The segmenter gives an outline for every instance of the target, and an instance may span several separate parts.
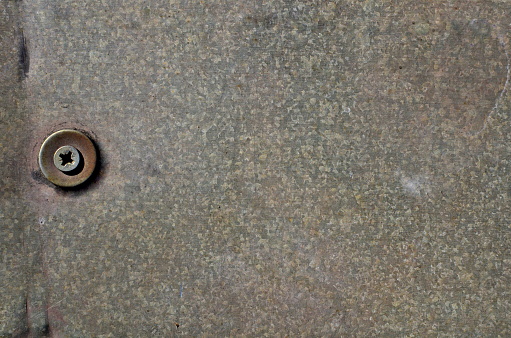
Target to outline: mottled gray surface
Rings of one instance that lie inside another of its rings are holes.
[[[377,335],[422,336],[511,336],[511,260],[510,201],[511,139],[509,87],[511,3],[504,1],[171,1],[75,1],[2,1],[0,131],[2,257],[0,335],[19,333],[65,337],[114,336],[360,336]],[[47,184],[38,172],[36,156],[39,145],[50,132],[71,126],[90,133],[101,151],[102,166],[98,177],[81,190],[64,191]],[[21,28],[27,38],[30,65],[26,78],[19,66]]]
[[[28,330],[28,323],[26,317],[26,298],[30,285],[36,285],[30,283],[32,273],[37,273],[32,267],[32,260],[38,267],[37,242],[32,243],[32,249],[26,250],[30,235],[25,234],[24,230],[30,231],[30,225],[34,216],[23,197],[27,190],[21,187],[23,181],[27,181],[24,172],[26,152],[24,148],[29,140],[27,136],[28,129],[26,123],[28,117],[22,107],[24,95],[22,85],[24,75],[22,62],[23,40],[23,33],[21,27],[21,19],[18,4],[12,1],[0,1],[0,8],[0,337],[20,334]]]

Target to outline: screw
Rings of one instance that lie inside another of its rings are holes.
[[[69,172],[77,168],[80,163],[81,158],[79,153],[77,149],[71,146],[66,145],[59,148],[56,151],[53,158],[54,164],[60,171],[65,172]]]
[[[47,137],[42,144],[39,153],[39,163],[41,171],[46,178],[55,185],[63,187],[74,187],[83,183],[92,176],[95,170],[97,159],[96,148],[90,139],[84,134],[76,130],[66,129],[55,132]]]

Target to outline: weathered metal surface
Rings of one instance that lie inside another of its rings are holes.
[[[27,117],[23,110],[19,109],[23,96],[21,81],[23,75],[22,58],[23,42],[20,24],[21,19],[17,4],[11,1],[0,1],[0,8],[0,336],[20,333],[26,331],[28,327],[26,319],[26,296],[31,271],[26,268],[29,254],[25,249],[26,237],[23,230],[31,221],[33,214],[24,207],[24,200],[20,197],[25,193],[20,184],[24,179],[20,169],[26,164],[25,159],[27,136],[25,125]]]
[[[38,0],[20,2],[25,41],[15,28],[1,42],[6,77],[13,86],[3,86],[2,105],[2,157],[2,245],[3,255],[1,334],[30,329],[30,333],[47,331],[56,336],[230,336],[359,336],[510,335],[511,286],[510,173],[511,137],[509,88],[511,3],[504,1],[183,1],[62,1]],[[37,149],[52,130],[73,127],[93,131],[101,156],[101,171],[83,189],[57,190],[38,175]],[[22,153],[28,166],[10,162]],[[6,26],[16,27],[16,16],[7,20]]]

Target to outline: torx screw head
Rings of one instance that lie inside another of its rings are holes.
[[[80,163],[81,158],[79,153],[77,149],[71,146],[66,145],[59,148],[54,154],[54,165],[61,171],[65,172],[69,172],[77,168]]]

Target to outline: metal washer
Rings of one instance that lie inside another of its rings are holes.
[[[95,169],[97,160],[97,155],[95,147],[91,140],[84,134],[76,130],[64,129],[51,134],[42,144],[39,154],[39,166],[44,176],[51,182],[58,186],[65,187],[72,187],[77,186],[83,183],[91,176]],[[81,170],[78,172],[64,172],[55,166],[54,161],[55,152],[60,148],[66,146],[70,146],[78,150],[81,155]]]

